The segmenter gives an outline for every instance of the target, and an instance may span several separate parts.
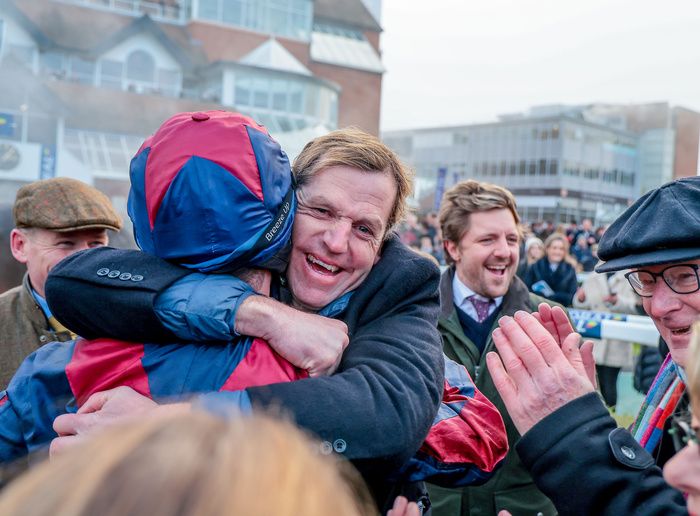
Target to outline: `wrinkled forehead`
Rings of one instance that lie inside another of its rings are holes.
[[[302,201],[312,199],[316,200],[322,199],[335,204],[360,208],[364,202],[378,209],[372,214],[380,217],[382,223],[386,228],[391,215],[398,191],[398,186],[396,180],[389,171],[368,170],[344,166],[332,166],[316,172],[297,188],[298,199]],[[337,188],[338,184],[342,188]]]

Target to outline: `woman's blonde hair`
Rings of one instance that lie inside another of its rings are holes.
[[[112,429],[48,462],[43,463],[9,485],[0,498],[0,515],[138,516],[211,515],[292,516],[358,515],[377,514],[367,491],[356,471],[346,462],[321,454],[320,444],[305,436],[291,424],[265,416],[243,417],[226,420],[202,413],[194,413],[166,418],[153,418],[126,426]]]

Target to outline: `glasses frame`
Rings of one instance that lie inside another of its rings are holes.
[[[639,292],[630,278],[631,275],[643,272],[652,276],[656,285],[657,278],[662,278],[665,284],[675,293],[683,295],[686,294],[691,294],[700,290],[700,279],[698,272],[700,265],[696,264],[674,264],[665,268],[658,273],[655,273],[644,269],[640,269],[628,272],[624,275],[630,285],[638,296],[648,298],[653,296],[653,294],[644,295]],[[664,276],[664,274],[667,270],[678,267],[687,267],[692,268],[695,274],[697,287],[693,290],[688,292],[678,292],[671,286]]]

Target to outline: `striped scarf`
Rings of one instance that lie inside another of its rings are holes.
[[[630,431],[639,444],[652,454],[663,434],[663,428],[666,421],[673,413],[685,390],[685,385],[679,377],[676,366],[669,353],[663,363],[640,409],[635,421],[631,427]]]

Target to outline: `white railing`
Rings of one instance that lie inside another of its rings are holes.
[[[621,340],[651,346],[657,346],[659,339],[658,331],[650,318],[645,316],[620,314],[582,310],[568,309],[569,314],[574,324],[575,330],[585,338],[610,339]]]
[[[180,3],[160,2],[156,0],[66,0],[57,0],[62,2],[87,6],[100,9],[113,11],[118,13],[136,16],[147,14],[155,20],[169,22],[184,23],[186,20],[186,14],[185,9]]]

